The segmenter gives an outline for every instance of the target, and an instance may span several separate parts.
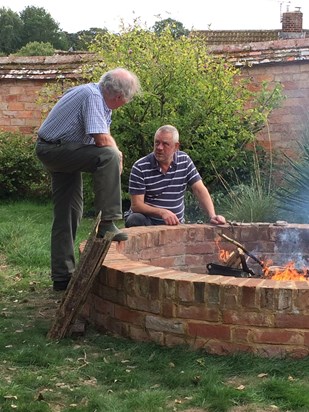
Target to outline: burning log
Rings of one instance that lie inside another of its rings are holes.
[[[225,265],[218,264],[214,263],[210,263],[207,265],[208,273],[211,274],[219,274],[228,276],[243,277],[262,277],[253,272],[253,270],[248,267],[245,254],[252,258],[256,261],[262,266],[264,266],[262,261],[261,261],[249,252],[247,250],[245,247],[235,240],[230,238],[225,235],[220,234],[221,237],[237,246],[236,250],[235,250],[228,254],[224,250],[220,251],[220,258],[224,261]]]
[[[241,256],[239,255],[243,254],[243,251],[239,248],[236,249],[236,250],[230,253],[228,258],[225,263],[227,267],[240,267],[242,262],[241,261]]]
[[[265,268],[264,263],[250,252],[241,244],[235,240],[230,238],[227,236],[223,234],[219,234],[222,238],[228,241],[236,246],[242,250],[245,254],[251,258],[260,265],[263,269]]]
[[[224,261],[225,265],[220,264],[212,263],[207,264],[208,274],[216,274],[228,276],[241,277],[259,277],[248,267],[245,255],[242,249],[238,247],[235,251],[232,251]]]
[[[222,238],[231,243],[237,246],[237,251],[232,252],[229,257],[226,261],[227,266],[238,264],[240,259],[240,266],[244,272],[250,273],[253,277],[264,277],[265,279],[280,280],[292,280],[303,281],[309,279],[309,272],[307,267],[302,270],[297,270],[294,266],[294,262],[289,262],[286,266],[280,267],[272,266],[268,266],[267,262],[265,263],[259,259],[245,248],[244,246],[235,240],[223,234],[219,234]],[[263,274],[259,276],[254,273],[247,265],[247,263],[244,254],[251,258],[261,266]]]

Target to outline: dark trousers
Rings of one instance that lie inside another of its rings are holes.
[[[60,281],[69,279],[75,268],[74,245],[77,229],[83,214],[83,195],[82,172],[90,172],[93,176],[94,202],[96,215],[101,211],[101,218],[107,220],[117,220],[122,219],[121,194],[121,181],[119,169],[119,156],[117,150],[111,147],[98,147],[94,145],[87,145],[76,143],[47,143],[38,141],[36,148],[36,155],[50,173],[52,181],[52,198],[54,209],[51,236],[51,276],[53,281]]]
[[[158,220],[151,219],[151,217],[138,213],[131,212],[125,216],[125,227],[130,228],[128,227],[145,226],[160,225],[164,224],[164,223],[156,221]]]

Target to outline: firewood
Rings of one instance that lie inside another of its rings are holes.
[[[243,252],[254,260],[259,264],[260,264],[263,269],[264,267],[264,263],[259,259],[251,253],[241,244],[235,240],[230,238],[227,236],[223,234],[219,234],[222,238],[230,242],[241,249]]]
[[[236,267],[236,268],[240,266],[241,265],[240,252],[241,251],[239,248],[236,250],[231,252],[229,256],[229,257],[225,263],[227,267]]]

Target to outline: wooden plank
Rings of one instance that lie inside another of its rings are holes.
[[[108,232],[104,238],[96,238],[100,217],[98,217],[92,231],[86,243],[84,250],[81,255],[76,269],[73,274],[56,314],[55,319],[47,335],[48,339],[60,339],[69,334],[72,327],[73,327],[79,313],[86,300],[94,280],[101,268],[112,241],[114,234]]]

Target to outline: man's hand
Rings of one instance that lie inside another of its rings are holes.
[[[222,216],[220,215],[216,215],[210,218],[210,223],[217,225],[224,224],[226,224],[226,219]]]
[[[166,209],[164,209],[162,215],[161,213],[161,217],[164,221],[166,225],[177,225],[179,224],[179,220],[176,215],[172,212]]]
[[[96,146],[100,147],[109,146],[118,148],[114,138],[109,134],[105,133],[100,133],[102,134],[93,134],[93,137],[95,141]]]

